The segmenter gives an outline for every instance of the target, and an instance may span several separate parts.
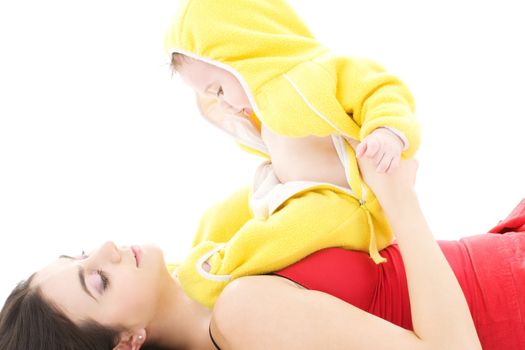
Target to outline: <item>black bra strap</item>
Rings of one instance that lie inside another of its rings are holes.
[[[220,348],[214,339],[212,335],[211,328],[211,323],[209,326],[209,335],[212,342],[216,348],[217,350],[221,350]]]

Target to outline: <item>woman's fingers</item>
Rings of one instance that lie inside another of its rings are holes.
[[[376,169],[379,173],[383,173],[387,172],[387,171],[391,165],[392,161],[394,157],[390,154],[385,153],[377,166],[377,169]]]
[[[402,162],[406,162],[408,168],[407,172],[410,179],[412,185],[415,185],[419,164],[417,160],[418,159],[413,158]]]
[[[394,171],[399,167],[400,157],[393,157],[391,162],[390,165],[386,171],[387,174],[390,174]]]
[[[417,162],[415,159],[403,160],[393,157],[383,157],[388,158],[388,162],[385,162],[386,165],[381,164],[381,168],[378,169],[373,160],[366,157],[359,158],[358,162],[363,179],[377,195],[387,196],[398,188],[411,188],[414,186],[417,169]],[[386,172],[379,172],[385,166]]]

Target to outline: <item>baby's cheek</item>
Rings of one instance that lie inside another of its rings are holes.
[[[229,103],[239,108],[247,108],[251,107],[246,93],[241,85],[237,83],[229,84],[229,86],[223,88],[225,92],[225,96],[228,100]]]

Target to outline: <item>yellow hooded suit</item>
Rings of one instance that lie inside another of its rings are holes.
[[[254,194],[246,188],[211,209],[204,215],[189,258],[175,270],[182,286],[188,295],[210,308],[228,281],[242,276],[268,273],[283,268],[320,249],[335,246],[368,251],[376,262],[383,261],[377,252],[392,241],[392,232],[374,195],[360,179],[354,152],[346,140],[350,139],[361,140],[378,127],[388,127],[405,137],[405,149],[401,157],[410,158],[419,147],[419,131],[414,116],[414,105],[412,95],[400,80],[369,60],[337,56],[332,54],[316,40],[290,6],[281,0],[183,0],[176,16],[166,35],[166,47],[169,53],[180,53],[212,64],[233,73],[242,85],[254,110],[255,126],[236,116],[226,114],[214,98],[197,95],[200,112],[213,123],[233,136],[244,149],[267,156],[267,152],[258,134],[257,124],[262,123],[274,132],[288,137],[315,136],[332,136],[347,175],[350,190],[326,183],[301,182],[297,184],[283,184],[278,192],[265,193],[265,200],[271,197],[266,216],[253,215]],[[210,272],[202,267],[207,260],[211,266]]]

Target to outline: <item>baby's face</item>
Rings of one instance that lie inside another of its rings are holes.
[[[200,60],[190,59],[192,60],[186,60],[176,69],[183,81],[199,94],[203,95],[214,96],[221,102],[221,106],[227,111],[231,113],[249,116],[252,114],[252,109],[247,96],[241,84],[235,76],[226,70]]]

